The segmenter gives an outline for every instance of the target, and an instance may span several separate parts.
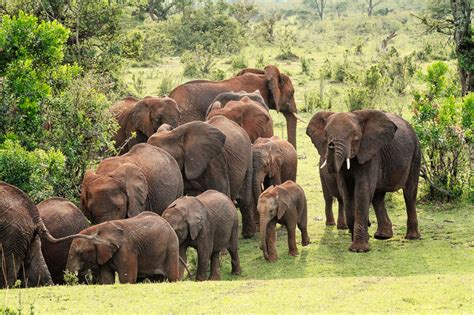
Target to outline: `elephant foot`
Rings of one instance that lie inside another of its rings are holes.
[[[364,252],[368,252],[369,250],[368,243],[355,243],[353,242],[349,248],[349,251],[360,253]]]
[[[405,238],[409,240],[413,240],[420,239],[421,237],[421,235],[418,230],[413,230],[415,231],[410,231],[406,234]]]
[[[343,230],[348,229],[348,227],[346,223],[344,222],[338,222],[337,225],[337,229],[339,230]]]
[[[375,239],[384,240],[389,239],[393,237],[393,232],[391,228],[389,229],[379,229],[375,232],[374,237]]]
[[[291,256],[296,257],[298,255],[298,251],[296,250],[294,251],[290,251],[287,253]]]
[[[217,274],[215,275],[210,275],[208,279],[208,280],[213,281],[217,281],[221,280],[220,275],[221,274]]]
[[[251,231],[253,230],[242,230],[242,236],[245,240],[246,239],[254,237],[255,233],[255,230]]]
[[[332,220],[330,219],[328,220],[326,220],[325,225],[328,226],[333,226],[337,224],[335,222],[333,218]]]
[[[274,262],[278,260],[278,259],[277,255],[271,255],[264,258],[269,262]]]
[[[236,268],[232,270],[231,274],[234,275],[241,275],[242,271],[240,266],[236,267],[234,267]]]
[[[310,238],[303,240],[302,241],[302,246],[307,246],[311,243],[309,239]]]
[[[196,281],[204,281],[206,280],[206,276],[204,275],[196,275]]]

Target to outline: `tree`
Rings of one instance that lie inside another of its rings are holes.
[[[367,4],[367,12],[369,17],[373,15],[373,12],[374,8],[382,2],[382,0],[375,1],[373,0],[366,0]]]
[[[321,21],[324,19],[324,13],[328,0],[304,0],[304,3],[309,7],[316,10]]]
[[[432,0],[429,5],[426,13],[418,19],[427,27],[428,31],[437,32],[446,35],[451,36],[454,40],[458,62],[458,68],[461,85],[462,94],[465,95],[474,90],[474,43],[472,38],[473,34],[471,24],[471,9],[470,0]]]
[[[192,5],[192,0],[146,0],[145,3],[138,4],[139,11],[148,13],[152,20],[166,20],[170,15],[178,12],[182,12],[188,7]]]

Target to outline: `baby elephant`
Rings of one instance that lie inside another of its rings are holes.
[[[99,267],[99,284],[113,284],[115,279],[115,272],[118,272],[120,283],[135,283],[139,279],[149,278],[154,279],[166,278],[170,281],[175,281],[179,279],[179,245],[177,236],[169,224],[157,214],[146,211],[134,217],[120,220],[108,221],[83,230],[72,243],[68,256],[67,269],[72,272],[82,272],[95,267]]]
[[[225,194],[212,190],[208,190],[196,197],[182,197],[178,199],[165,210],[162,215],[165,220],[169,222],[178,236],[180,245],[180,256],[186,262],[186,250],[190,246],[197,250],[198,258],[198,265],[196,277],[196,281],[201,281],[206,280],[209,266],[209,259],[211,259],[211,272],[208,280],[220,280],[219,265],[219,258],[221,250],[226,248],[231,255],[232,274],[237,275],[241,273],[240,263],[238,253],[238,220],[237,211],[233,203]]]
[[[269,261],[277,261],[276,240],[276,222],[286,226],[288,237],[289,254],[295,257],[298,253],[295,235],[297,225],[301,232],[302,236],[302,246],[309,245],[310,241],[307,231],[307,203],[303,189],[293,181],[289,180],[280,185],[270,187],[260,195],[257,208],[260,218],[261,249],[263,250],[264,258]]]

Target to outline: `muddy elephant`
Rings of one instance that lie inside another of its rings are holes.
[[[276,223],[280,223],[286,227],[288,238],[289,255],[296,256],[298,253],[296,242],[296,225],[301,232],[302,242],[302,246],[307,246],[310,242],[307,230],[307,201],[303,189],[293,181],[289,180],[280,185],[272,186],[262,193],[258,201],[258,210],[260,218],[260,233],[261,249],[263,250],[264,258],[269,261],[277,261],[276,238]]]
[[[168,97],[161,98],[148,96],[140,100],[132,97],[128,97],[111,107],[111,111],[116,118],[119,124],[119,129],[114,137],[116,148],[119,149],[121,154],[128,152],[136,143],[145,143],[152,134],[156,132],[159,127],[163,124],[168,124],[176,128],[180,116],[180,112],[175,101]],[[134,131],[137,136],[126,142],[131,136]]]
[[[211,280],[220,280],[220,272],[219,259],[221,250],[227,249],[231,257],[232,274],[237,275],[241,273],[240,262],[238,252],[238,228],[239,224],[238,220],[237,211],[232,201],[225,195],[214,190],[209,190],[195,197],[182,197],[174,202],[164,211],[162,216],[174,229],[178,237],[180,244],[180,256],[186,262],[186,251],[189,246],[196,249],[198,255],[196,281]],[[210,261],[211,271],[209,277],[206,276],[209,268]]]
[[[294,97],[294,88],[290,79],[286,74],[281,74],[277,67],[268,64],[264,70],[252,69],[244,69],[236,76],[230,79],[221,81],[214,81],[198,80],[188,82],[177,87],[170,92],[170,97],[174,99],[182,112],[180,124],[198,120],[205,120],[207,109],[217,95],[225,92],[234,91],[241,91],[252,92],[258,89],[268,107],[282,113],[285,117],[287,125],[288,140],[296,147],[296,122],[298,117],[296,103]]]
[[[221,115],[235,122],[245,130],[249,136],[251,143],[253,143],[260,137],[268,138],[273,136],[273,123],[270,114],[258,103],[252,100],[249,97],[245,96],[238,101],[228,101],[224,108],[219,101],[214,102],[210,107],[207,116],[207,120],[215,116]]]
[[[23,287],[31,287],[41,285],[52,285],[53,283],[41,250],[41,242],[40,237],[44,237],[49,242],[56,243],[70,239],[72,236],[58,239],[54,238],[47,229],[42,220],[36,206],[25,193],[16,187],[0,181],[0,257],[2,257],[2,262],[0,265],[0,287],[4,288],[13,286],[17,280],[21,280]]]
[[[59,237],[63,237],[76,234],[89,227],[89,222],[80,209],[71,202],[66,199],[57,197],[45,200],[37,205],[39,213],[45,225],[52,235]],[[56,244],[48,242],[45,237],[41,237],[42,244],[41,249],[46,263],[50,272],[52,280],[55,284],[64,284],[64,272],[66,268],[67,259],[69,250],[72,240],[66,241]],[[86,279],[79,279],[83,281]]]
[[[182,172],[185,183],[185,193],[189,195],[197,195],[209,189],[213,189],[225,194],[238,203],[242,214],[243,228],[242,233],[244,237],[252,237],[255,233],[255,224],[252,214],[255,201],[252,200],[251,186],[252,168],[251,144],[248,135],[239,125],[223,116],[212,117],[208,122],[201,122],[197,121],[184,124],[170,131],[157,132],[149,139],[148,143],[167,151],[175,158]]]
[[[307,128],[307,132],[324,161],[322,166],[327,168],[329,174],[338,174],[339,190],[342,195],[347,225],[352,233],[352,243],[348,250],[356,252],[365,252],[369,250],[368,241],[368,214],[370,202],[374,205],[378,224],[378,228],[374,237],[380,239],[392,238],[392,225],[385,208],[384,199],[386,192],[391,192],[402,188],[408,217],[406,239],[416,239],[420,238],[416,210],[416,199],[421,157],[419,141],[411,126],[399,116],[375,110],[360,110],[347,113],[319,112],[313,116]]]
[[[143,211],[151,211],[160,214],[171,202],[183,195],[183,181],[180,169],[175,159],[164,150],[145,143],[135,145],[128,153],[121,156],[108,158],[100,162],[96,172],[88,170],[84,177],[81,192],[81,208],[88,219],[95,224],[107,221],[132,217]]]
[[[258,200],[259,194],[272,185],[278,185],[288,180],[296,181],[297,169],[297,163],[298,163],[296,150],[294,148],[288,141],[279,139],[279,138],[275,136],[271,138],[260,138],[252,145],[253,167],[252,186],[254,199]]]
[[[67,271],[82,273],[88,269],[99,268],[99,284],[111,284],[115,282],[115,273],[117,271],[120,283],[136,283],[138,279],[150,278],[155,279],[166,279],[170,281],[179,281],[179,244],[176,234],[170,225],[157,214],[146,211],[132,218],[105,222],[85,229],[73,240],[68,254]]]

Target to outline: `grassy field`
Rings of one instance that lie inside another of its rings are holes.
[[[188,280],[177,283],[99,286],[77,286],[3,290],[3,305],[13,311],[41,313],[178,313],[209,313],[362,312],[470,313],[474,310],[474,236],[472,227],[474,223],[474,207],[468,204],[446,205],[418,205],[418,211],[422,240],[408,241],[403,238],[406,230],[406,216],[401,193],[392,194],[388,203],[388,210],[394,225],[394,237],[386,241],[370,239],[371,251],[365,254],[357,254],[349,252],[350,237],[347,231],[340,231],[324,225],[324,206],[316,163],[318,156],[305,132],[305,124],[299,124],[298,143],[299,166],[298,181],[304,188],[309,202],[309,232],[312,243],[305,248],[299,247],[300,254],[296,257],[287,256],[286,233],[284,228],[278,229],[278,245],[279,261],[270,264],[264,260],[258,246],[258,239],[240,240],[240,254],[243,271],[241,276],[230,276],[230,264],[228,255],[222,257],[221,282],[195,283]],[[281,134],[284,119],[273,112],[276,123],[276,133]],[[375,215],[371,210],[372,226],[369,231],[372,236],[376,229]],[[303,115],[309,121],[310,115]]]
[[[270,264],[263,259],[257,237],[247,240],[240,239],[240,255],[243,272],[241,276],[231,276],[229,255],[221,257],[221,281],[196,283],[188,279],[178,283],[96,286],[76,286],[2,290],[4,310],[26,313],[176,313],[305,313],[323,312],[366,313],[394,312],[411,313],[474,313],[474,205],[465,203],[443,205],[418,203],[418,212],[422,240],[405,241],[406,215],[401,191],[387,196],[388,211],[393,223],[394,238],[384,241],[370,239],[371,252],[361,254],[349,253],[350,237],[348,232],[325,226],[324,204],[317,166],[319,156],[305,133],[306,124],[298,123],[298,182],[304,188],[309,204],[309,232],[312,243],[305,248],[299,247],[298,257],[287,256],[286,230],[282,227],[278,231],[278,261]],[[261,47],[252,42],[240,52],[249,67],[255,67],[260,58],[267,64],[276,64],[283,72],[290,74],[296,90],[295,98],[300,109],[304,108],[306,93],[323,91],[323,98],[332,100],[334,110],[346,110],[344,102],[348,84],[324,80],[321,87],[320,71],[327,58],[334,65],[343,61],[346,50],[352,53],[351,62],[363,67],[378,58],[377,46],[393,30],[397,30],[397,37],[390,43],[403,55],[426,48],[429,43],[443,43],[439,38],[425,35],[413,16],[405,11],[386,18],[376,17],[368,19],[359,15],[305,25],[289,20],[291,28],[298,30],[293,52],[310,61],[310,73],[302,73],[300,61],[281,61],[274,58],[280,51],[277,45]],[[131,67],[125,73],[126,82],[132,87],[137,86],[133,79],[141,78],[138,95],[156,95],[166,79],[173,86],[191,79],[182,76],[183,68],[178,57],[162,59],[162,64]],[[409,91],[404,95],[387,95],[383,109],[401,113],[409,121],[411,97]],[[276,135],[286,138],[285,123],[281,115],[272,112]],[[231,67],[232,56],[226,56],[216,64],[228,77],[237,71]],[[371,236],[376,230],[375,214],[370,210],[372,225],[369,230]],[[354,48],[362,43],[362,55],[354,57]],[[308,122],[312,114],[302,112],[303,116]]]

